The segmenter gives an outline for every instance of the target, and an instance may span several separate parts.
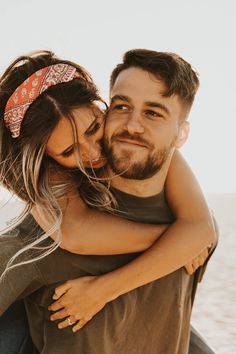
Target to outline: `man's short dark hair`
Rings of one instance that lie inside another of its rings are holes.
[[[178,95],[186,109],[186,115],[187,115],[192,105],[196,93],[199,86],[199,81],[197,72],[193,69],[189,63],[175,53],[167,52],[160,52],[143,49],[135,49],[126,52],[123,57],[123,62],[117,65],[112,72],[110,80],[110,88],[112,88],[118,76],[122,71],[132,67],[139,68],[152,74],[165,83],[166,91],[162,94],[165,96],[170,96],[174,94]]]

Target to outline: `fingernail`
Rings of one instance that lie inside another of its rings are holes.
[[[73,330],[71,331],[76,332],[76,329],[74,328],[71,329]]]
[[[55,300],[57,299],[57,296],[54,294],[52,298]]]
[[[54,321],[54,317],[51,316],[50,319],[52,321]]]
[[[58,329],[62,329],[62,327],[59,323],[58,328]]]

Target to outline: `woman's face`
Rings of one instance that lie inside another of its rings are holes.
[[[46,148],[46,153],[61,165],[70,168],[78,168],[77,155],[82,162],[85,168],[100,168],[106,164],[106,158],[102,155],[101,142],[104,131],[104,114],[94,103],[93,105],[81,107],[72,111],[76,128],[77,129],[78,143],[75,142],[71,123],[69,119],[65,117],[61,119],[49,138]]]

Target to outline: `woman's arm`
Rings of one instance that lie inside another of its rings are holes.
[[[143,251],[150,247],[163,233],[167,229],[168,225],[164,224],[156,225],[138,223],[89,208],[85,204],[78,195],[74,196],[65,197],[64,200],[60,200],[60,205],[63,212],[63,219],[61,227],[62,235],[62,240],[60,247],[74,253],[86,255],[106,255],[130,253]],[[33,209],[31,213],[42,229],[45,231],[50,230],[51,224],[44,221],[38,214],[36,209]],[[54,233],[51,237],[55,239]]]
[[[73,327],[78,330],[106,303],[129,291],[155,280],[168,274],[183,266],[200,253],[208,246],[215,242],[215,232],[211,216],[200,188],[191,170],[179,153],[175,153],[168,175],[166,183],[167,197],[171,207],[177,219],[167,230],[161,238],[151,247],[141,255],[134,260],[122,267],[111,272],[98,277],[86,277],[74,280],[70,280],[55,290],[55,299],[61,298],[53,304],[50,309],[54,311],[61,310],[52,316],[52,320],[65,318],[66,314],[72,315],[76,319],[84,319]],[[65,321],[61,323],[61,328],[66,327],[68,323]],[[79,306],[74,300],[75,298],[78,300]],[[92,300],[95,294],[96,299]]]
[[[62,238],[59,247],[80,255],[107,255],[133,253],[143,251],[150,247],[163,233],[169,226],[168,224],[149,224],[139,223],[90,208],[81,199],[77,189],[73,189],[65,196],[57,200],[59,206],[62,212],[62,221],[60,227]],[[52,228],[53,224],[51,220],[43,218],[39,213],[35,206],[30,212],[40,227],[46,232]],[[68,179],[68,174],[60,172],[60,174],[55,174],[51,176],[52,181],[60,181]],[[57,236],[54,232],[50,237],[55,241]]]
[[[104,255],[121,254],[144,251],[152,245],[163,233],[169,225],[164,224],[158,225],[145,224],[135,222],[116,216],[89,208],[84,203],[81,207],[81,200],[79,203],[78,198],[74,198],[69,201],[63,220],[61,229],[63,236],[63,241],[61,247],[70,251],[70,252],[87,255]]]
[[[142,251],[150,247],[161,235],[168,225],[161,225],[157,226],[133,222],[102,212],[90,209],[78,198],[70,198],[64,214],[61,230],[62,228],[63,239],[61,247],[66,249],[74,253],[100,255],[126,253]],[[181,248],[181,252],[178,256],[185,254],[186,262],[190,261],[206,247],[213,242],[215,234],[211,216],[207,204],[197,181],[191,170],[179,152],[175,152],[168,173],[165,187],[166,195],[170,207],[176,218],[176,222],[174,222],[164,236],[170,243],[170,248],[173,244]],[[185,265],[183,260],[179,266]],[[173,262],[174,270],[176,269]]]
[[[167,229],[167,225],[152,225],[139,223],[128,220],[89,208],[85,204],[78,196],[67,197],[60,203],[63,210],[63,218],[61,227],[62,235],[62,240],[60,247],[74,253],[86,255],[104,255],[121,254],[144,251],[152,245],[163,233]],[[211,222],[208,209],[205,200],[195,179],[189,168],[180,154],[176,153],[173,158],[168,175],[166,185],[167,198],[171,208],[178,219],[172,228],[177,231],[184,224],[184,229],[188,228],[188,222],[193,228],[195,224],[202,225],[198,240],[201,247],[201,240],[205,242],[203,230],[207,222]],[[46,225],[37,214],[35,210],[32,213],[37,222],[44,230],[48,230],[51,225]],[[198,198],[189,200],[193,189]],[[191,259],[198,254],[193,250]],[[189,185],[185,184],[189,178]],[[51,236],[55,239],[55,235]]]

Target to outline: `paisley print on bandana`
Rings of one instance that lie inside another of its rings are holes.
[[[19,137],[20,133],[21,124],[26,112],[30,106],[37,98],[41,94],[45,91],[50,87],[58,84],[68,82],[76,78],[82,77],[80,73],[76,72],[76,68],[70,65],[61,63],[62,64],[57,64],[46,67],[39,70],[33,74],[22,83],[14,92],[9,99],[6,105],[4,116],[5,125],[9,129],[11,133],[13,138]]]

